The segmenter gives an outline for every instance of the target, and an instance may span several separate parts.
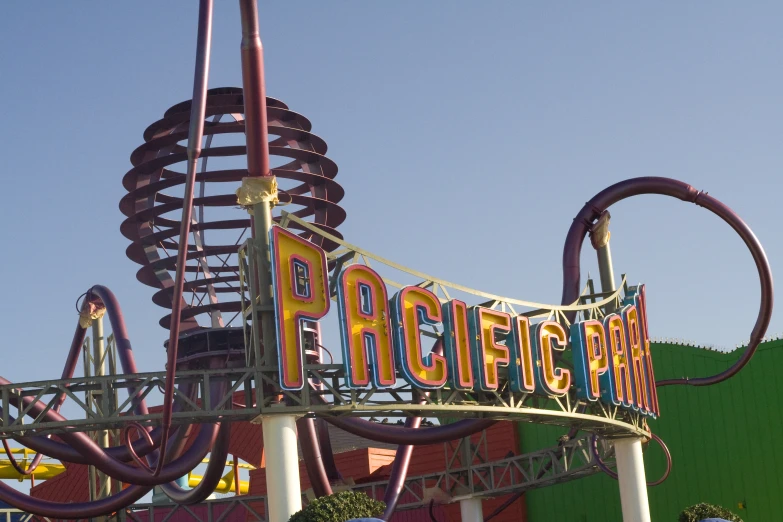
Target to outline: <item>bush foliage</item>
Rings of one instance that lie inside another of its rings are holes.
[[[371,499],[367,494],[350,491],[346,491],[319,498],[310,503],[302,510],[292,515],[288,522],[345,522],[354,518],[371,517],[381,517],[386,507],[386,503]]]
[[[721,518],[733,522],[743,522],[742,519],[730,511],[722,507],[704,503],[700,503],[689,507],[682,511],[679,516],[679,522],[699,522],[705,519],[712,518]]]

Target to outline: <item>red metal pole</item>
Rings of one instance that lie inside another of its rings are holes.
[[[234,482],[236,495],[241,495],[241,489],[240,485],[239,476],[238,457],[235,455],[233,455],[233,460]]]
[[[257,0],[239,0],[240,7],[242,31],[241,54],[245,124],[248,169],[249,177],[270,176],[271,172],[269,159],[266,97],[264,75],[263,48],[260,37],[258,18]]]
[[[211,45],[212,19],[212,0],[201,0],[199,12],[196,64],[187,151],[188,155],[188,164],[185,185],[175,278],[172,296],[172,309],[168,349],[162,420],[163,436],[157,465],[154,472],[155,477],[159,474],[165,462],[166,444],[171,425],[179,334],[188,248],[197,163],[201,153],[201,145],[203,136]]]

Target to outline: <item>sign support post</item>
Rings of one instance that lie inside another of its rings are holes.
[[[262,426],[266,463],[267,498],[270,522],[285,522],[295,513],[302,509],[296,425],[296,415],[282,414],[262,417]],[[264,200],[252,205],[255,239],[259,255],[258,279],[259,283],[259,301],[261,312],[261,328],[264,362],[268,365],[277,366],[276,334],[274,320],[274,299],[272,293],[272,284],[269,231],[272,227],[271,200]]]
[[[623,518],[623,522],[651,522],[641,442],[641,438],[632,438],[618,439],[614,444],[616,454],[617,470]]]
[[[608,228],[610,220],[609,212],[605,212],[592,227],[590,233],[590,237],[591,243],[597,253],[597,257],[601,286],[602,293],[614,292],[616,288],[614,277],[610,246],[610,234]],[[609,306],[609,312],[614,311],[615,306]]]
[[[267,499],[270,522],[287,522],[293,514],[302,509],[296,425],[296,417],[292,415],[271,415],[262,417],[262,427],[265,451]]]
[[[484,518],[483,516],[482,501],[481,497],[471,497],[460,500],[461,522],[483,522]]]
[[[617,439],[614,443],[623,517],[623,522],[650,522],[650,514],[640,437]],[[610,234],[608,229],[610,218],[609,212],[604,212],[591,230],[591,242],[597,253],[602,293],[615,292],[615,285],[610,246]],[[615,306],[611,306],[609,311],[614,311]]]
[[[92,321],[93,353],[94,375],[97,377],[105,376],[105,372],[106,350],[104,332],[103,317],[100,316]],[[112,491],[110,478],[103,473],[95,470],[97,491],[96,489],[96,499],[106,498],[111,495]],[[96,441],[101,448],[106,448],[110,447],[109,430],[101,430],[95,433]],[[107,407],[109,403],[108,398],[103,395],[107,391],[102,391],[100,398],[100,411],[107,411]]]

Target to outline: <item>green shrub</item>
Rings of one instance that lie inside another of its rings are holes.
[[[345,522],[354,518],[371,517],[381,517],[386,507],[386,503],[371,499],[367,494],[351,491],[346,491],[319,498],[308,504],[306,508],[292,515],[288,522]]]
[[[700,503],[689,507],[682,511],[679,516],[679,522],[699,522],[704,519],[711,518],[722,518],[731,522],[743,522],[742,519],[730,511],[722,507],[704,503]]]

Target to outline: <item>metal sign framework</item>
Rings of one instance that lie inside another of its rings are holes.
[[[548,397],[511,391],[507,385],[495,392],[438,389],[425,394],[401,380],[393,388],[381,391],[371,387],[357,390],[346,386],[343,366],[339,364],[305,364],[305,371],[311,381],[320,383],[320,387],[306,387],[302,391],[279,390],[277,385],[278,367],[268,364],[260,338],[259,326],[262,309],[255,289],[258,258],[263,255],[252,240],[247,240],[239,250],[239,273],[242,292],[242,312],[247,364],[244,368],[181,371],[177,373],[175,395],[184,407],[172,415],[173,424],[216,421],[220,419],[253,420],[265,415],[289,414],[329,416],[366,416],[379,415],[404,417],[435,416],[515,420],[575,427],[608,437],[632,434],[643,436],[647,434],[643,417],[626,409],[577,399],[573,390],[563,397]],[[54,432],[117,429],[133,421],[145,426],[158,425],[162,413],[138,414],[135,410],[139,403],[163,385],[166,373],[111,374],[60,380],[38,381],[0,386],[0,407],[2,411],[1,439],[20,434],[45,434]],[[335,277],[341,267],[355,263],[382,265],[408,277],[420,279],[418,286],[431,289],[444,302],[457,292],[483,299],[482,306],[532,318],[554,319],[570,325],[566,312],[575,313],[577,320],[603,317],[607,307],[616,307],[625,293],[634,290],[624,281],[614,293],[584,294],[573,305],[548,305],[499,296],[442,280],[405,267],[348,243],[288,213],[283,213],[281,226],[293,225],[340,245],[338,249],[327,255],[333,268],[329,283],[334,297]],[[45,417],[64,395],[85,411],[85,418],[50,422]],[[226,391],[217,399],[209,391],[215,382],[224,382]],[[186,383],[199,389],[195,397],[183,393]],[[114,353],[114,337],[109,336],[107,353]],[[103,399],[83,401],[78,395],[82,393]],[[385,277],[388,286],[400,288],[404,285]],[[434,329],[421,333],[437,339],[439,332]],[[40,413],[25,423],[25,417],[36,409]]]
[[[342,365],[304,365],[307,376],[323,388],[307,387],[301,391],[279,390],[272,396],[264,397],[263,387],[256,387],[257,404],[273,405],[280,392],[286,397],[285,405],[279,404],[268,413],[301,412],[302,407],[318,415],[369,415],[376,414],[408,416],[433,415],[438,416],[509,419],[577,427],[610,436],[624,432],[646,436],[643,417],[637,413],[612,406],[577,399],[574,390],[560,398],[513,392],[507,384],[496,392],[466,391],[444,388],[423,393],[401,380],[392,388],[380,391],[372,386],[362,390],[348,388],[344,383]],[[499,296],[446,281],[403,266],[353,245],[289,213],[283,212],[279,226],[290,226],[338,245],[337,249],[326,255],[332,273],[329,277],[330,297],[335,299],[337,275],[343,267],[356,263],[370,266],[371,261],[397,273],[417,280],[416,286],[429,289],[444,303],[456,292],[482,299],[481,306],[535,319],[554,319],[568,326],[575,320],[602,318],[609,308],[617,308],[623,296],[634,289],[624,282],[616,291],[597,295],[584,293],[573,305],[549,305]],[[258,325],[263,309],[254,291],[258,286],[256,261],[262,254],[254,240],[247,240],[241,247],[239,255],[240,279],[250,298],[241,302],[247,361],[259,360],[268,365]],[[429,331],[422,329],[421,334],[436,339],[442,334],[436,326]],[[388,277],[383,278],[388,287],[403,288],[402,284]],[[277,383],[262,375],[265,383],[276,387]],[[591,281],[585,289],[592,287]]]

